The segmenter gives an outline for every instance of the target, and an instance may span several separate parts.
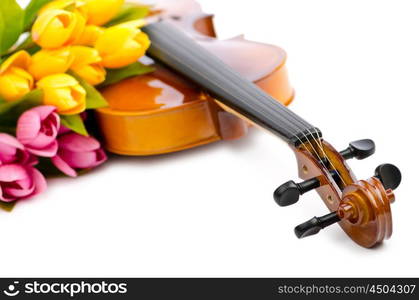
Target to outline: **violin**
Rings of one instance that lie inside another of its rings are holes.
[[[211,95],[203,92],[201,88],[179,74],[154,61],[156,71],[150,74],[130,78],[100,90],[110,105],[105,108],[98,109],[96,113],[98,123],[102,133],[104,144],[108,151],[123,155],[154,155],[178,151],[222,140],[233,140],[245,136],[248,130],[249,123],[229,112],[219,105]],[[294,92],[290,85],[285,65],[286,54],[281,48],[274,46],[245,40],[242,36],[223,41],[217,39],[212,16],[204,13],[198,3],[194,0],[160,1],[154,7],[152,15],[166,20],[192,38],[201,46],[215,55],[247,79],[253,82],[278,101],[286,105],[292,101]]]
[[[203,46],[192,37],[170,21],[162,19],[152,22],[143,28],[153,42],[147,54],[156,61],[195,83],[205,95],[214,99],[235,116],[251,122],[269,131],[288,144],[296,156],[299,175],[304,181],[299,183],[292,181],[286,182],[275,190],[274,199],[280,207],[292,205],[299,201],[300,196],[312,190],[316,190],[330,212],[323,216],[313,218],[295,227],[295,234],[299,238],[315,235],[325,228],[334,224],[339,224],[345,233],[355,242],[361,246],[371,248],[392,236],[392,222],[391,205],[395,200],[394,190],[401,184],[401,172],[395,165],[384,164],[377,167],[373,176],[366,180],[358,180],[347,163],[350,158],[364,159],[375,153],[375,143],[369,139],[361,140],[350,143],[347,149],[339,152],[324,139],[322,131],[289,109],[272,96]]]

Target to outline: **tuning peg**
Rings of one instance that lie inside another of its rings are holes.
[[[320,182],[317,178],[313,178],[300,183],[296,183],[293,181],[289,181],[285,183],[276,189],[274,193],[274,198],[276,202],[279,206],[288,206],[294,204],[299,201],[299,196],[303,194],[320,186]]]
[[[298,238],[302,238],[316,234],[322,229],[338,222],[341,220],[337,212],[333,212],[331,213],[321,217],[315,217],[306,222],[303,223],[295,227],[294,231],[296,235]]]
[[[353,158],[360,160],[364,159],[370,156],[375,153],[375,144],[372,140],[368,139],[365,139],[356,141],[350,143],[348,148],[340,152],[341,155],[345,160]]]
[[[391,164],[382,164],[376,168],[374,176],[379,179],[382,183],[385,189],[390,189],[394,190],[395,189],[400,185],[402,177],[400,170],[395,166]]]

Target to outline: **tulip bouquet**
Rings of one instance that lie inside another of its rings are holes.
[[[69,176],[77,177],[78,171],[95,167],[106,161],[107,157],[98,140],[88,134],[85,124],[86,110],[103,107],[108,104],[97,88],[115,83],[130,76],[145,74],[154,70],[138,62],[150,45],[149,37],[138,28],[145,24],[144,19],[149,12],[148,7],[126,3],[122,0],[32,0],[26,8],[22,9],[15,0],[1,0],[0,5],[0,206],[4,207],[11,206],[15,201],[29,198],[45,190],[47,171],[51,166]]]

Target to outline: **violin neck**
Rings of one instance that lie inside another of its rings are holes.
[[[263,91],[253,83],[243,78],[240,74],[224,63],[174,26],[164,21],[148,25],[142,29],[150,36],[152,43],[147,55],[163,63],[196,83],[213,97],[246,118],[277,135],[290,144],[297,145],[309,139],[314,139],[322,137],[320,131]]]

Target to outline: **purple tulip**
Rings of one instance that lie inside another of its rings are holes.
[[[95,138],[83,136],[72,132],[58,137],[59,148],[56,156],[52,157],[52,161],[57,168],[67,175],[75,178],[77,175],[76,169],[88,169],[93,168],[101,164],[107,160],[106,152],[101,147],[100,143]]]
[[[28,165],[9,164],[7,165],[0,165],[0,200],[7,202],[11,202],[29,198],[43,192],[46,188],[46,181],[42,174],[38,170],[33,167]]]
[[[53,106],[38,106],[27,111],[21,115],[18,121],[16,134],[18,139],[30,153],[42,157],[52,157],[56,155],[58,148],[58,144],[56,139],[60,128],[60,119],[57,113],[55,113],[56,108]]]
[[[32,155],[26,151],[24,146],[14,137],[10,135],[4,133],[0,133],[0,166],[8,164],[13,164],[28,165],[32,166],[37,163],[37,159]]]

